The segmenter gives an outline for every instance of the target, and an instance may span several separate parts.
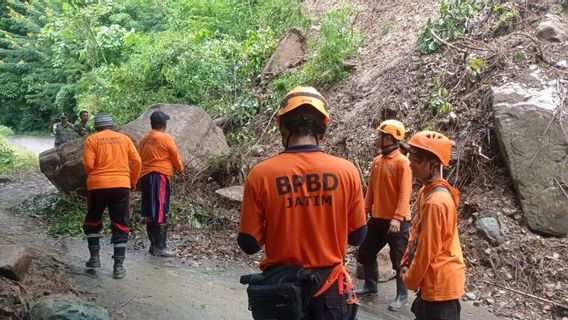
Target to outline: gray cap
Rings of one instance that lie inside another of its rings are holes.
[[[95,117],[94,121],[94,125],[95,129],[105,128],[109,128],[114,127],[114,124],[112,118],[109,114],[105,113],[98,113]]]
[[[167,115],[167,114],[160,110],[157,110],[153,112],[150,117],[150,121],[153,123],[164,123],[171,118]]]

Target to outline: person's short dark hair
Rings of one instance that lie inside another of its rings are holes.
[[[326,128],[324,121],[324,115],[320,113],[317,109],[309,105],[302,105],[280,117],[280,124],[289,131],[290,135],[295,135],[304,136],[325,134]]]
[[[151,122],[151,128],[154,129],[161,129],[166,126],[166,122]]]
[[[167,114],[160,110],[157,110],[153,112],[150,117],[150,121],[153,123],[166,123],[170,118]]]
[[[86,110],[82,110],[81,112],[80,110],[79,116],[82,116],[84,114],[88,114],[90,113]]]

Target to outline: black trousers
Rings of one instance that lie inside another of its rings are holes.
[[[331,287],[319,296],[312,299],[308,309],[308,317],[305,319],[314,320],[347,320],[351,319],[351,306],[347,304],[347,300],[350,294],[346,293],[339,295],[337,280]]]
[[[359,248],[357,258],[358,262],[366,266],[376,265],[377,255],[382,248],[387,244],[390,246],[390,257],[393,269],[397,271],[397,275],[400,268],[400,263],[408,242],[409,233],[411,226],[411,222],[407,221],[401,222],[400,232],[396,233],[388,233],[390,222],[388,219],[372,218],[367,223],[368,230],[366,238]],[[377,279],[371,279],[376,281]]]
[[[426,301],[421,299],[419,292],[411,307],[411,310],[414,314],[416,318],[415,320],[459,320],[460,318],[461,307],[460,303],[458,299],[445,301]]]
[[[126,243],[129,235],[130,188],[107,188],[103,189],[89,190],[87,204],[88,209],[83,228],[85,234],[98,234],[102,229],[102,216],[106,208],[108,209],[111,222],[112,238],[112,243]]]

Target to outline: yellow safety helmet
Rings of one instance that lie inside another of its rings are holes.
[[[406,132],[404,125],[400,121],[394,120],[384,120],[376,129],[380,132],[392,135],[396,140],[400,141],[404,139],[405,135],[405,130]]]
[[[306,104],[311,106],[318,110],[324,117],[324,124],[328,125],[327,124],[329,120],[329,114],[326,108],[327,104],[324,97],[313,87],[309,87],[297,86],[291,90],[287,93],[283,100],[280,108],[277,113],[277,121],[279,121],[280,117],[288,112],[293,110],[302,105]]]

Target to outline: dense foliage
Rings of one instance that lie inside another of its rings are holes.
[[[215,0],[120,0],[0,0],[0,123],[19,130],[41,130],[46,128],[50,118],[64,111],[75,115],[81,110],[111,112],[119,123],[131,120],[151,104],[159,102],[182,103],[199,105],[212,114],[227,115],[244,124],[258,111],[259,102],[251,92],[251,88],[264,63],[273,51],[279,38],[292,26],[309,32],[311,23],[301,0]],[[299,82],[321,84],[337,81],[346,75],[342,61],[357,48],[359,38],[349,24],[349,17],[354,13],[345,6],[330,12],[323,17],[320,35],[310,42],[312,52],[302,76],[285,82],[291,86]]]

